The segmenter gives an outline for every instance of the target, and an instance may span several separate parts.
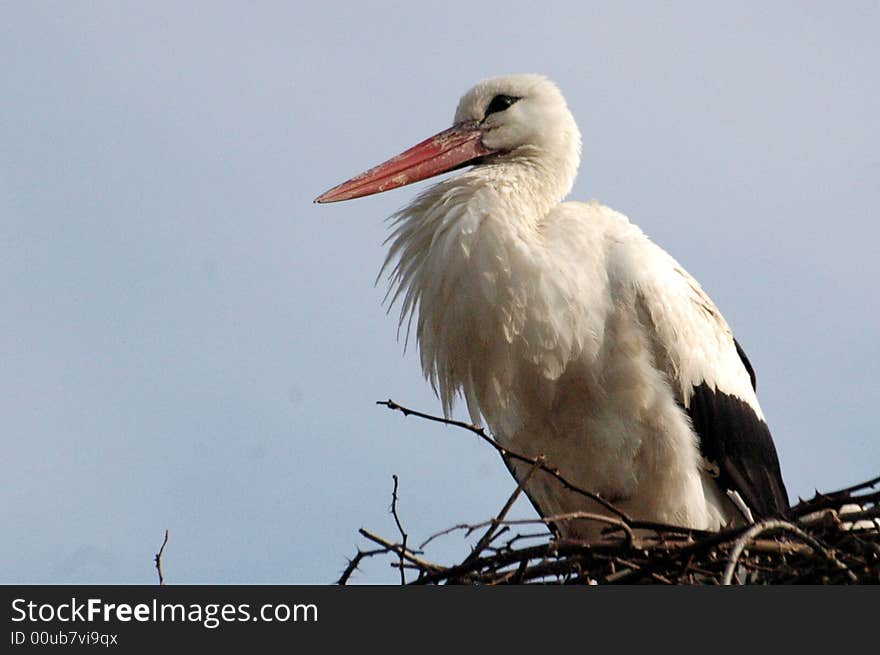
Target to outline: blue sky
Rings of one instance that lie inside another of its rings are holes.
[[[351,203],[315,207],[315,195],[449,125],[459,96],[483,77],[518,72],[542,72],[559,83],[584,134],[584,159],[572,199],[597,199],[627,214],[696,276],[721,308],[758,371],[758,388],[792,498],[853,483],[878,474],[880,452],[874,418],[880,405],[877,282],[880,277],[880,150],[879,7],[876,2],[822,3],[543,3],[459,3],[6,3],[0,5],[0,81],[5,99],[0,114],[0,412],[6,467],[0,482],[0,583],[152,583],[152,556],[169,528],[164,572],[171,583],[323,583],[335,580],[358,543],[358,527],[395,535],[388,509],[393,474],[400,476],[400,514],[412,539],[494,514],[514,487],[498,455],[466,433],[391,414],[373,403],[386,397],[426,411],[439,411],[412,349],[405,355],[374,279],[384,257],[385,219],[426,183]],[[467,552],[467,541],[447,536],[428,555],[447,562]],[[395,572],[379,561],[365,563],[360,582],[395,582]]]

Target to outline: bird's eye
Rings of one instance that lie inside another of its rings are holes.
[[[492,99],[485,111],[485,116],[489,116],[490,114],[506,110],[508,108],[521,98],[502,94],[498,94]]]

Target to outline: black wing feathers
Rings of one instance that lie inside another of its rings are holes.
[[[730,489],[738,492],[751,510],[756,519],[782,513],[789,508],[789,500],[782,478],[776,450],[768,426],[745,401],[712,388],[704,383],[694,387],[687,412],[700,439],[700,451],[705,458],[719,466],[718,484],[723,490]],[[737,349],[754,382],[754,373],[738,343]]]
[[[756,391],[756,374],[746,354],[737,340],[734,338],[734,343],[738,354],[750,377],[752,389]]]

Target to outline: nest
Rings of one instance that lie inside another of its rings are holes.
[[[397,514],[398,480],[394,475],[391,509],[400,537],[390,540],[363,528],[359,534],[371,543],[371,549],[359,549],[337,582],[346,585],[365,559],[389,557],[401,584],[671,584],[694,585],[737,584],[880,584],[880,490],[880,477],[830,493],[817,492],[813,498],[800,501],[784,515],[713,533],[635,520],[609,505],[609,515],[579,513],[538,519],[510,520],[506,514],[523,489],[524,479],[495,517],[480,524],[462,524],[440,531],[414,548]],[[601,498],[566,481],[541,458],[528,458],[504,449],[480,428],[403,408],[392,401],[380,403],[402,413],[466,428],[491,444],[506,458],[532,462],[532,471],[543,470],[556,476],[567,487],[605,504]],[[546,530],[530,533],[519,531],[528,526],[586,519],[598,520],[608,525],[600,541],[559,540]],[[445,565],[430,560],[426,549],[436,538],[455,532],[481,536],[463,561]]]

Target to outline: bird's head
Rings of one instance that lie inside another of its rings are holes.
[[[481,82],[468,91],[460,100],[454,121],[456,125],[472,123],[481,131],[481,143],[495,154],[483,157],[483,161],[513,160],[528,158],[573,159],[577,165],[580,149],[580,133],[561,93],[551,81],[540,75],[527,74],[493,78]]]
[[[520,162],[551,169],[558,175],[565,194],[571,186],[580,158],[580,133],[562,95],[552,82],[540,75],[528,74],[493,78],[481,82],[468,91],[460,100],[452,127],[435,135],[387,161],[333,188],[317,198],[316,202],[323,203],[351,199],[382,192],[466,166]]]

